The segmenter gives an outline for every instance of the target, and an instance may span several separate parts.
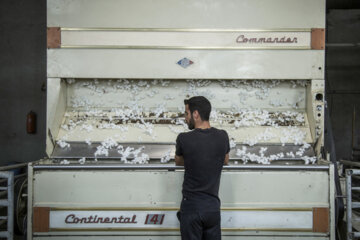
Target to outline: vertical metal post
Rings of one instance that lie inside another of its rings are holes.
[[[352,170],[346,170],[346,180],[347,198],[346,212],[347,222],[347,240],[351,240],[352,238],[352,178],[351,180],[352,174]]]
[[[355,132],[356,116],[356,110],[354,105],[353,111],[352,126],[352,150],[354,150],[355,146]]]
[[[8,234],[8,239],[13,239],[14,223],[14,172],[11,171],[7,173],[9,173],[8,182],[7,181],[8,187],[8,209],[7,207],[8,213],[8,219],[7,226]]]

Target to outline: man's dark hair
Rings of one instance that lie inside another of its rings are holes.
[[[200,117],[202,120],[203,121],[209,121],[210,114],[211,110],[211,104],[209,101],[209,100],[202,96],[196,96],[189,99],[185,99],[184,102],[185,105],[188,105],[191,113],[192,114],[196,109],[199,113]]]

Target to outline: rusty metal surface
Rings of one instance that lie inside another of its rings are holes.
[[[47,48],[60,48],[61,46],[61,31],[60,27],[48,27],[47,30]]]
[[[318,50],[324,50],[325,48],[325,29],[321,28],[311,29],[311,49]]]

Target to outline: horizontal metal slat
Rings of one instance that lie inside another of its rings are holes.
[[[360,237],[360,232],[352,232],[353,236],[356,237]]]
[[[0,206],[8,206],[9,202],[8,204],[8,200],[0,200]]]
[[[352,208],[360,208],[360,202],[352,202]]]

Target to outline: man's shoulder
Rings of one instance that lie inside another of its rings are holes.
[[[189,136],[189,133],[190,135],[192,131],[188,131],[190,132],[182,132],[178,134],[177,139],[182,139],[188,136]]]
[[[227,136],[229,135],[227,133],[226,130],[214,128],[214,130],[218,132],[219,134]]]

